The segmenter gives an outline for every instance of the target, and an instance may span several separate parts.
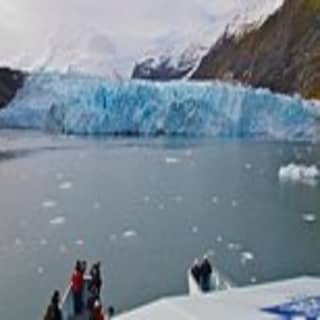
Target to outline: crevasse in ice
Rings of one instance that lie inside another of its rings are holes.
[[[92,77],[74,74],[38,73],[29,77],[26,83],[9,107],[0,112],[0,127],[13,128],[28,128],[50,130],[73,134],[130,134],[153,135],[161,134],[174,135],[228,137],[246,137],[279,140],[298,140],[311,141],[318,140],[320,121],[315,112],[318,107],[313,103],[305,101],[298,96],[292,97],[273,93],[265,89],[255,89],[218,82],[186,82],[180,81],[164,83],[137,81],[130,81],[115,83]]]

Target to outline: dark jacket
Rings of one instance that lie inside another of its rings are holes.
[[[204,260],[202,264],[201,265],[201,276],[205,279],[207,279],[211,277],[212,271],[212,267],[209,261],[208,260]]]
[[[196,265],[194,265],[191,269],[191,273],[198,284],[200,283],[200,279],[201,271],[200,266]]]

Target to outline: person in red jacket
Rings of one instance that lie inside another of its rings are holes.
[[[73,296],[74,307],[74,311],[75,315],[79,315],[82,313],[83,309],[83,301],[84,281],[84,276],[83,269],[82,265],[80,261],[76,261],[76,265],[72,275],[71,284],[71,288]]]

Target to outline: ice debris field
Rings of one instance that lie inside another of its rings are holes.
[[[300,164],[300,165],[297,164],[292,163],[288,165],[280,167],[278,175],[279,175],[279,180],[283,182],[303,183],[304,184],[312,186],[316,186],[320,180],[320,171],[317,167],[316,165],[315,165],[308,166]]]
[[[255,89],[218,82],[207,82],[177,81],[165,83],[155,83],[139,81],[110,82],[99,78],[75,74],[40,73],[29,76],[24,86],[10,105],[0,113],[0,128],[30,128],[70,134],[97,134],[148,135],[172,135],[247,138],[260,138],[270,140],[297,141],[319,141],[320,124],[319,107],[316,103],[304,100],[298,96],[293,97],[272,93],[266,89]]]

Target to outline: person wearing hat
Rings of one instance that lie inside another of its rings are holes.
[[[51,299],[51,302],[46,311],[46,313],[44,317],[44,320],[62,320],[62,313],[59,305],[60,303],[60,294],[58,290],[54,291],[53,295]]]
[[[212,268],[211,264],[207,255],[205,255],[201,264],[200,269],[200,282],[201,288],[203,291],[204,292],[208,292],[210,291],[211,283]]]

